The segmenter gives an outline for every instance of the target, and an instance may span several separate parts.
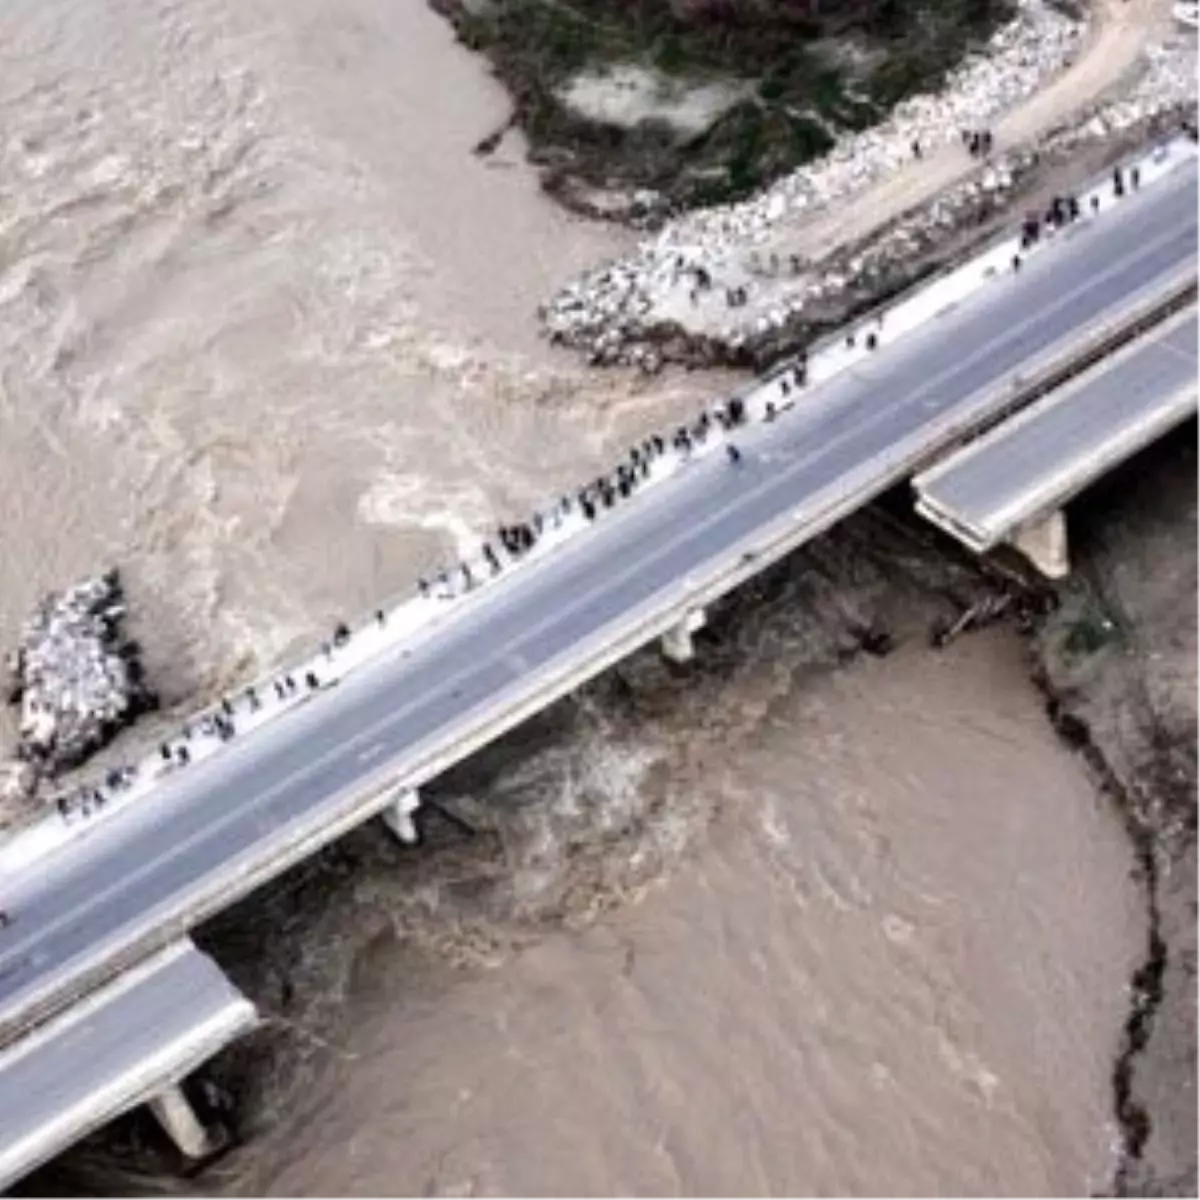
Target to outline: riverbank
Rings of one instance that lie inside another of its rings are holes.
[[[594,364],[630,363],[651,370],[670,360],[698,365],[722,362],[760,368],[780,354],[795,352],[865,309],[968,254],[1040,193],[1068,191],[1079,184],[1081,167],[1107,166],[1165,132],[1195,121],[1195,35],[1169,27],[1160,1],[1143,0],[1136,14],[1121,0],[1098,4],[1087,42],[1080,26],[1034,2],[1022,9],[1014,25],[1025,25],[1010,55],[1001,50],[964,73],[914,116],[899,108],[882,128],[843,139],[833,152],[743,203],[690,212],[640,242],[635,253],[601,265],[561,288],[540,310],[550,340],[577,348]],[[953,136],[967,112],[996,117],[996,150],[983,161]],[[914,163],[911,148],[914,135],[930,142],[929,125],[941,130],[940,144]],[[1074,55],[1073,63],[1049,88],[1017,102]],[[1047,46],[1031,63],[1018,49],[1035,38]]]
[[[1072,527],[1075,572],[1063,591],[1063,604],[1035,638],[1038,681],[1049,698],[1051,718],[1063,736],[1080,746],[1126,824],[1146,902],[1146,935],[1142,961],[1130,984],[1130,1005],[1122,1050],[1113,1068],[1114,1104],[1122,1125],[1124,1146],[1113,1189],[1123,1195],[1194,1195],[1197,1187],[1196,1009],[1197,611],[1196,427],[1194,421],[1113,473],[1092,492]]]
[[[936,91],[965,55],[978,51],[1013,12],[1011,0],[952,0],[948,3],[803,5],[629,3],[598,0],[503,0],[482,6],[462,0],[430,0],[450,20],[464,45],[485,56],[513,99],[511,122],[524,131],[546,187],[565,203],[595,216],[655,217],[671,211],[743,198],[832,147],[840,136],[875,125],[897,104],[916,93]],[[503,126],[477,146],[477,153],[490,154],[505,132]]]

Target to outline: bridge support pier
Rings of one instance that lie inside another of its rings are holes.
[[[1030,560],[1041,573],[1052,580],[1066,577],[1070,572],[1065,514],[1061,508],[1054,510],[1043,519],[1020,530],[1013,539],[1013,545]]]
[[[406,845],[414,845],[418,840],[418,832],[411,815],[420,807],[420,798],[418,789],[401,788],[396,792],[391,801],[382,813],[384,823],[397,839]]]
[[[681,664],[691,661],[694,656],[693,634],[704,626],[706,618],[704,609],[695,609],[688,612],[682,621],[662,636],[661,646],[663,655],[670,661]]]
[[[199,1119],[179,1084],[173,1084],[150,1099],[149,1106],[153,1114],[183,1155],[192,1159],[200,1159],[212,1152],[216,1147],[212,1138]]]

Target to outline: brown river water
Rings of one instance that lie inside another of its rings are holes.
[[[504,866],[504,912],[543,921],[523,945],[438,959],[448,887],[427,874],[404,926],[423,947],[418,967],[399,943],[372,956],[336,1053],[260,1121],[254,1138],[207,1178],[228,1192],[493,1194],[1076,1193],[1104,1186],[1111,1161],[1109,1073],[1142,930],[1126,842],[1080,765],[1051,735],[1015,638],[996,630],[934,655],[915,637],[886,659],[805,671],[805,614],[793,608],[725,648],[730,668],[635,719],[615,704],[580,705],[571,729],[476,797],[523,794],[523,840]],[[170,702],[209,692],[405,584],[458,540],[594,471],[637,433],[694,408],[720,377],[592,375],[537,343],[532,308],[568,273],[619,249],[627,235],[570,219],[542,198],[513,137],[487,162],[468,152],[507,115],[503,93],[419,0],[9,0],[0,14],[0,638],[6,645],[38,593],[115,560],[125,566],[149,660]],[[566,885],[569,855],[588,860],[588,889]],[[562,836],[586,809],[587,845]],[[438,936],[419,937],[425,911]],[[320,924],[307,952],[322,957]]]

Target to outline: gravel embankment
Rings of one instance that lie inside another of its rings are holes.
[[[1091,105],[1033,142],[1000,149],[984,164],[961,145],[949,151],[962,157],[962,178],[932,199],[899,212],[862,237],[815,252],[788,253],[789,245],[803,246],[804,223],[854,196],[861,197],[877,180],[911,162],[915,142],[924,154],[1007,111],[1078,53],[1083,27],[1036,0],[1025,0],[1015,21],[997,34],[991,55],[964,64],[941,95],[907,101],[880,127],[845,138],[828,156],[791,174],[748,202],[694,212],[666,225],[625,260],[605,264],[561,289],[540,311],[549,338],[581,350],[596,364],[628,363],[654,370],[665,361],[757,365],[806,341],[963,251],[963,240],[1023,196],[1047,168],[1102,147],[1126,148],[1195,114],[1195,35],[1179,32],[1146,50],[1139,82],[1119,98]]]

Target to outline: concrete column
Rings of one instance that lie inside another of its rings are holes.
[[[420,806],[419,790],[403,788],[396,792],[388,806],[382,813],[383,821],[398,840],[407,845],[414,845],[418,839],[418,833],[412,815]]]
[[[1056,509],[1040,521],[1025,527],[1013,538],[1013,545],[1025,555],[1042,574],[1051,579],[1062,579],[1070,573],[1065,515],[1063,509]]]
[[[690,661],[694,656],[693,634],[705,624],[706,617],[703,609],[696,609],[688,612],[682,621],[663,635],[661,645],[663,655],[670,661],[682,664]]]
[[[193,1159],[200,1159],[211,1153],[214,1147],[212,1140],[178,1084],[173,1084],[162,1091],[148,1101],[151,1111],[184,1156]]]

